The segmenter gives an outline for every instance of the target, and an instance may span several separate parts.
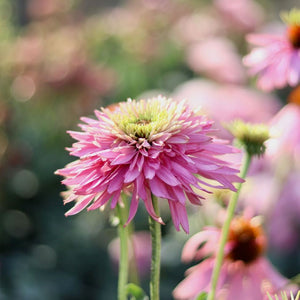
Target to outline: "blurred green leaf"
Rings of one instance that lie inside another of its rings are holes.
[[[196,299],[197,300],[206,300],[208,295],[206,292],[201,292]]]
[[[149,299],[142,288],[132,283],[131,283],[126,286],[126,291],[127,295],[130,295],[133,296],[129,299],[134,300],[147,300]]]

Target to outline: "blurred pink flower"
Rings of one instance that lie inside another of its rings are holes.
[[[266,170],[268,167],[264,164],[266,159],[262,158],[262,159],[254,162],[254,167],[251,166],[252,176],[248,176],[246,181],[241,192],[241,201],[239,201],[239,207],[252,209],[253,214],[257,214],[267,216],[269,216],[275,201],[274,196],[274,186],[275,182],[274,177],[274,173]]]
[[[258,47],[253,49],[244,59],[244,62],[246,66],[250,67],[250,74],[254,75],[258,74],[258,86],[262,89],[268,91],[278,88],[282,88],[287,85],[294,86],[300,82],[300,25],[289,25],[285,34],[252,34],[247,37],[248,41]]]
[[[220,13],[224,20],[227,24],[231,28],[237,31],[246,32],[250,32],[257,28],[262,23],[264,16],[263,9],[259,4],[252,0],[230,0],[232,1],[224,0],[214,0],[214,4],[216,8]]]
[[[87,124],[81,124],[82,132],[69,131],[70,136],[79,141],[69,148],[70,154],[80,158],[55,173],[67,177],[62,182],[71,188],[64,203],[76,201],[76,205],[65,215],[73,215],[82,210],[91,203],[87,210],[97,209],[107,204],[110,199],[112,209],[121,201],[120,194],[125,189],[132,190],[132,196],[127,224],[134,218],[138,207],[139,198],[142,199],[150,216],[157,221],[162,223],[161,219],[154,211],[152,204],[151,194],[161,198],[167,199],[175,227],[179,230],[180,224],[187,233],[189,229],[188,220],[185,204],[187,198],[191,203],[199,205],[204,197],[195,192],[194,188],[207,192],[205,186],[236,190],[232,183],[243,181],[237,176],[238,170],[231,168],[229,163],[216,157],[224,154],[236,152],[238,150],[224,144],[224,140],[217,140],[207,135],[211,130],[212,122],[207,120],[205,116],[193,112],[185,102],[179,102],[159,96],[151,99],[136,101],[130,99],[115,106],[110,110],[109,108],[95,111],[97,119],[81,118]],[[218,183],[215,187],[205,179],[213,180]]]
[[[26,34],[16,40],[16,42],[10,54],[11,69],[14,77],[13,83],[11,88],[13,96],[20,101],[25,101],[34,97],[40,100],[49,97],[50,93],[57,92],[68,96],[64,98],[70,98],[80,100],[83,109],[100,96],[107,94],[113,88],[115,81],[115,74],[111,69],[95,63],[90,60],[88,52],[83,42],[83,33],[81,29],[73,24],[65,25],[51,31],[46,25],[35,24],[29,28]]]
[[[197,73],[202,73],[215,80],[220,82],[240,84],[245,82],[246,78],[244,69],[241,58],[237,52],[234,45],[227,39],[219,37],[215,37],[201,42],[190,45],[187,50],[187,62],[190,68]]]
[[[28,15],[32,18],[39,19],[48,17],[58,13],[63,13],[67,11],[67,9],[71,7],[71,1],[69,0],[62,1],[56,0],[29,0],[27,4],[27,9]]]
[[[280,108],[279,100],[274,95],[267,95],[258,91],[249,88],[231,85],[219,85],[207,80],[196,79],[185,82],[174,91],[173,96],[176,99],[187,99],[192,108],[197,108],[201,107],[205,113],[216,121],[215,125],[220,131],[217,135],[225,138],[233,137],[220,124],[224,122],[229,122],[235,119],[239,119],[253,123],[267,123]]]
[[[270,238],[270,245],[278,252],[288,252],[294,250],[296,250],[300,243],[299,229],[300,227],[300,221],[299,217],[300,213],[300,188],[299,184],[300,176],[300,172],[298,171],[296,172],[290,172],[288,177],[274,206],[274,208],[270,216],[268,225]]]
[[[131,237],[129,244],[129,258],[131,271],[129,272],[138,271],[138,276],[143,277],[150,273],[151,257],[151,237],[149,232],[135,232]],[[120,247],[120,242],[119,238],[115,238],[115,239],[111,241],[108,247],[108,251],[113,264],[116,269],[119,265]]]
[[[286,279],[280,275],[262,255],[266,247],[266,238],[260,226],[255,221],[255,219],[247,219],[243,217],[235,217],[231,223],[228,241],[225,247],[225,255],[217,287],[217,299],[228,300],[226,299],[263,300],[267,291],[271,293],[277,291],[287,283]],[[207,258],[197,265],[187,270],[187,276],[175,289],[173,293],[175,299],[186,300],[195,299],[200,292],[210,290],[210,282],[221,232],[219,228],[208,227],[188,240],[183,249],[182,256],[182,260],[186,262]]]
[[[208,10],[203,12],[203,9],[200,13],[195,13],[182,16],[174,25],[172,29],[172,35],[174,36],[174,40],[181,43],[183,47],[185,47],[190,44],[199,42],[211,37],[224,33],[223,25],[218,18]]]
[[[297,158],[299,161],[300,149],[300,106],[297,104],[291,103],[287,103],[274,117],[270,123],[270,133],[273,138],[266,142],[267,145],[266,156],[272,160],[275,160],[281,157],[286,157],[293,158],[296,162]]]

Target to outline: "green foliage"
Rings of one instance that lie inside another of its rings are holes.
[[[296,8],[294,8],[289,11],[285,11],[280,14],[281,19],[287,24],[292,25],[300,25],[300,10]]]
[[[202,292],[197,296],[196,300],[206,300],[208,295],[206,292]]]
[[[147,295],[145,293],[143,289],[137,285],[133,284],[134,283],[129,283],[126,287],[126,291],[127,295],[130,295],[130,300],[147,300],[149,299]]]
[[[267,126],[263,124],[254,124],[246,123],[240,120],[236,120],[226,127],[233,135],[237,140],[237,141],[251,156],[254,155],[260,156],[264,153],[266,148],[264,144],[269,138],[269,131]]]

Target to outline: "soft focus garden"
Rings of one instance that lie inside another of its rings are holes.
[[[300,9],[298,1],[246,0],[128,0],[124,1],[44,0],[0,0],[0,299],[6,300],[114,300],[300,300]]]

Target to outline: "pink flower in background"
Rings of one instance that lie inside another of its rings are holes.
[[[238,171],[217,156],[238,151],[224,144],[223,140],[214,139],[208,135],[211,131],[212,122],[202,115],[196,113],[190,109],[186,102],[179,102],[159,96],[153,99],[136,101],[130,99],[126,102],[120,103],[112,109],[95,110],[97,119],[84,118],[80,119],[86,124],[79,124],[83,132],[68,131],[70,135],[78,141],[68,151],[79,159],[67,165],[64,169],[59,170],[55,173],[67,177],[61,182],[70,187],[65,203],[76,201],[75,206],[65,215],[74,215],[89,205],[88,210],[97,209],[107,204],[110,200],[112,209],[121,201],[120,195],[123,190],[128,190],[132,192],[129,216],[127,224],[132,220],[136,213],[138,207],[139,199],[142,199],[150,216],[157,221],[162,223],[161,218],[155,214],[152,204],[151,194],[161,198],[167,199],[174,224],[177,230],[182,226],[185,231],[189,231],[188,219],[186,209],[186,199],[197,206],[203,198],[195,189],[207,192],[206,186],[236,190],[232,183],[242,181],[237,175]],[[206,179],[210,180],[209,184]]]
[[[270,123],[270,133],[273,138],[267,141],[267,148],[266,153],[267,157],[273,160],[279,159],[281,157],[288,157],[296,159],[294,160],[299,160],[300,150],[300,106],[297,104],[291,103],[287,103],[274,117]]]
[[[281,190],[281,192],[275,204],[269,220],[269,225],[270,245],[275,248],[277,252],[287,252],[295,250],[299,247],[300,241],[299,231],[300,225],[300,221],[299,217],[300,213],[300,188],[299,184],[300,178],[300,172],[298,171],[290,172],[288,177],[286,181]]]
[[[197,73],[201,73],[217,81],[227,83],[241,84],[245,82],[246,78],[245,71],[241,61],[241,59],[233,43],[224,38],[218,37],[214,37],[201,42],[190,45],[187,50],[187,62],[190,68]]]
[[[110,69],[101,65],[96,65],[89,57],[87,50],[83,47],[82,32],[78,27],[69,24],[62,26],[55,30],[50,32],[48,27],[35,24],[40,30],[37,30],[33,27],[24,35],[17,40],[10,54],[11,58],[13,74],[15,78],[11,87],[12,95],[19,101],[27,101],[34,97],[37,99],[49,99],[49,88],[51,93],[56,92],[64,94],[74,91],[75,99],[80,100],[81,108],[85,109],[91,105],[94,100],[108,93],[114,85],[116,77],[115,73]],[[44,1],[39,4],[46,5],[47,1]]]
[[[274,172],[270,172],[270,168],[265,159],[263,158],[254,162],[254,166],[252,165],[251,171],[251,176],[248,176],[246,181],[243,185],[240,198],[239,207],[240,209],[247,208],[252,209],[254,214],[265,215],[263,216],[268,217],[273,206],[275,201],[277,201],[274,196],[274,189],[275,181]]]
[[[230,0],[232,1],[224,0],[214,0],[214,4],[216,8],[220,13],[224,20],[230,27],[236,31],[247,32],[253,31],[256,28],[262,23],[264,16],[263,9],[259,4],[252,0]]]
[[[29,0],[27,3],[27,12],[30,17],[36,19],[40,19],[48,17],[57,14],[66,12],[71,6],[71,1],[67,0],[66,1],[52,0]]]
[[[247,219],[243,217],[235,217],[231,223],[228,241],[225,248],[225,256],[221,271],[217,288],[217,300],[235,299],[252,300],[263,300],[267,291],[272,294],[282,288],[288,281],[280,275],[262,255],[266,247],[266,238],[260,226],[255,219]],[[188,240],[183,249],[182,256],[182,260],[186,262],[207,258],[197,265],[187,270],[186,278],[177,286],[173,292],[175,299],[180,300],[189,300],[195,299],[200,292],[210,290],[210,283],[220,236],[221,230],[217,228],[208,227]]]
[[[267,95],[259,91],[244,87],[232,85],[219,85],[213,82],[207,80],[195,79],[186,82],[179,86],[178,87],[173,94],[174,99],[188,99],[189,103],[192,108],[197,108],[201,107],[205,113],[216,121],[215,126],[219,129],[218,136],[225,138],[229,138],[232,136],[220,125],[224,122],[229,122],[235,119],[239,119],[253,123],[268,123],[280,108],[279,100],[274,95]]]
[[[281,35],[269,34],[252,34],[247,37],[248,41],[258,47],[253,49],[250,54],[243,59],[246,66],[250,67],[250,73],[253,75],[258,74],[258,86],[262,89],[268,91],[278,88],[282,88],[287,85],[294,86],[300,82],[300,11],[292,11],[290,14],[291,21],[287,20],[289,23],[285,33]],[[294,22],[294,15],[299,14],[297,23]]]
[[[129,250],[130,270],[129,275],[133,272],[138,272],[139,277],[144,277],[150,274],[151,256],[151,237],[149,232],[145,232],[139,231],[141,232],[135,232],[131,237],[129,243]],[[120,249],[120,242],[119,238],[114,238],[110,243],[108,247],[108,251],[113,264],[116,269],[117,269],[119,265]]]
[[[222,22],[209,10],[201,10],[201,13],[194,13],[182,16],[174,25],[172,29],[172,33],[175,41],[180,43],[184,48],[189,45],[195,43],[206,40],[207,39],[224,33],[224,27]]]

